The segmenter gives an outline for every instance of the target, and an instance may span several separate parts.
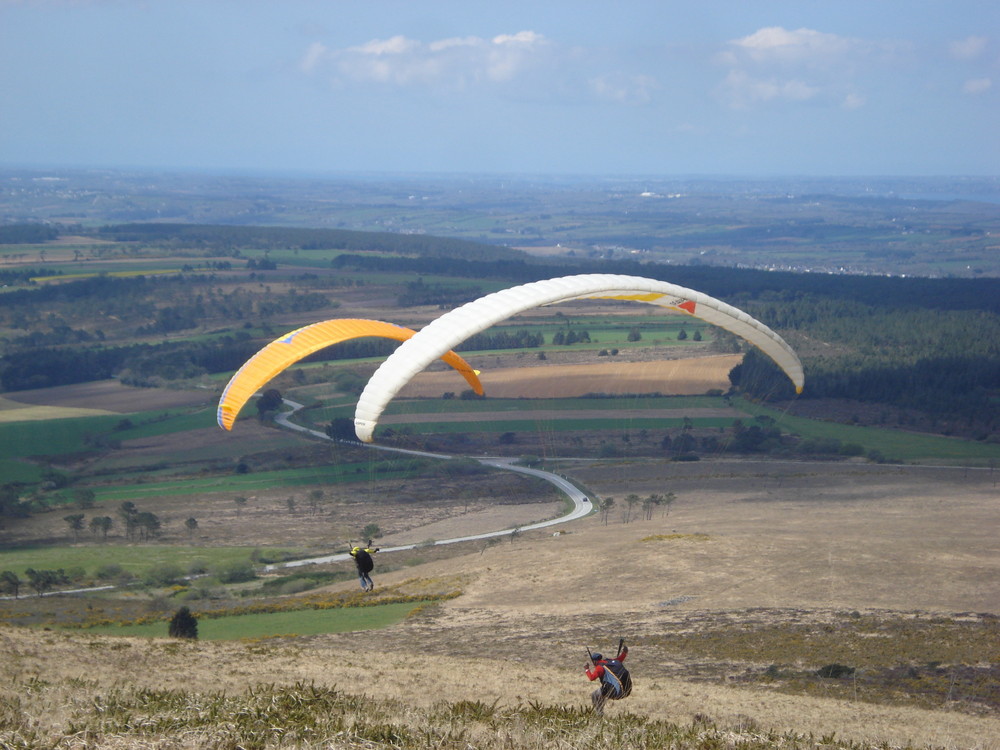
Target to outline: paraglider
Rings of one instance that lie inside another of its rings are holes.
[[[433,361],[471,336],[523,311],[540,306],[582,299],[628,300],[656,305],[701,319],[743,338],[767,354],[791,379],[798,393],[805,383],[801,362],[790,346],[770,328],[739,309],[703,293],[666,282],[642,277],[611,274],[582,274],[537,281],[492,293],[452,310],[433,321],[394,351],[371,377],[358,402],[355,415],[355,432],[362,442],[371,442],[378,420],[388,404],[409,380]]]
[[[308,325],[292,331],[264,347],[241,367],[230,380],[223,392],[217,410],[217,423],[226,430],[231,430],[239,412],[254,393],[283,370],[314,352],[343,341],[364,337],[378,337],[406,341],[416,333],[411,329],[382,321],[359,319],[333,319]],[[460,373],[477,394],[482,395],[483,391],[477,372],[463,359],[452,351],[445,350],[439,357]]]
[[[585,668],[585,673],[590,681],[600,680],[600,685],[591,695],[591,701],[595,712],[599,715],[603,715],[605,703],[609,700],[620,700],[628,697],[632,690],[632,679],[629,671],[623,663],[629,652],[623,638],[620,639],[616,656],[612,658],[605,658],[601,653],[588,650],[589,661]]]
[[[379,547],[373,547],[372,540],[369,539],[365,547],[357,546],[353,546],[349,553],[355,562],[361,587],[363,591],[369,592],[374,589],[374,584],[370,576],[370,574],[374,567],[374,563],[371,556],[379,551]]]

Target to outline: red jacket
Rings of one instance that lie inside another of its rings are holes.
[[[586,669],[586,674],[591,681],[601,678],[605,672],[605,668],[603,665],[609,660],[605,659],[600,659],[594,665],[593,671],[589,666]],[[627,646],[624,646],[616,658],[616,661],[623,662],[627,656],[628,652]]]

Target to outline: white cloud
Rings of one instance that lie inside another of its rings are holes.
[[[721,88],[723,95],[733,108],[745,108],[754,104],[775,101],[787,101],[800,102],[815,98],[821,92],[818,88],[798,79],[781,79],[774,77],[764,78],[752,76],[744,71],[733,70],[728,75]]]
[[[522,31],[517,33],[498,35],[490,39],[474,36],[448,38],[425,43],[399,35],[339,50],[331,50],[318,43],[311,45],[303,56],[300,67],[304,72],[327,71],[339,82],[371,82],[398,86],[421,85],[461,89],[475,84],[509,82],[531,70],[543,61],[550,45],[542,35],[532,31]]]
[[[381,56],[386,55],[401,55],[415,51],[419,47],[418,43],[400,35],[398,35],[385,40],[374,40],[362,45],[348,49],[348,52],[354,52],[363,55]]]
[[[474,47],[482,44],[484,40],[478,37],[472,36],[467,37],[460,37],[450,38],[432,42],[428,45],[428,49],[433,53],[441,52],[453,48],[470,47]]]
[[[319,42],[315,42],[309,46],[300,63],[300,69],[304,72],[308,73],[312,71],[329,55],[329,51],[327,47]]]
[[[855,93],[849,93],[843,97],[841,104],[842,109],[853,110],[861,108],[866,102],[865,98]]]
[[[648,104],[651,100],[655,91],[659,88],[659,84],[653,77],[644,75],[635,75],[629,76],[606,74],[590,79],[589,83],[591,90],[598,98],[623,104]]]
[[[962,89],[963,93],[971,95],[978,95],[987,92],[992,86],[992,80],[989,78],[979,78],[968,80],[964,83]]]
[[[961,60],[969,60],[977,58],[985,51],[988,41],[987,37],[973,35],[960,40],[954,41],[949,44],[949,50],[952,56]]]
[[[854,79],[860,69],[872,59],[879,47],[866,41],[804,28],[790,30],[779,26],[763,27],[749,35],[729,41],[714,61],[730,70],[716,92],[734,109],[779,102],[821,102],[833,107],[856,109],[864,104],[866,98],[858,92]]]
[[[493,42],[498,45],[513,44],[533,45],[539,43],[544,43],[544,36],[531,31],[522,31],[512,35],[498,35],[494,37]]]
[[[830,60],[844,55],[855,45],[852,40],[836,35],[803,28],[792,31],[779,27],[765,27],[748,36],[730,42],[731,47],[741,54],[756,62],[778,62],[803,63]]]

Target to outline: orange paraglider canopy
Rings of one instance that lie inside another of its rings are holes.
[[[315,352],[332,345],[351,339],[366,337],[390,338],[401,342],[409,339],[417,333],[411,329],[382,321],[359,319],[334,319],[308,325],[292,331],[267,345],[243,365],[233,376],[223,391],[217,411],[217,423],[226,430],[231,430],[240,410],[260,388],[286,368]],[[484,393],[477,371],[453,351],[449,351],[440,358],[460,373],[479,396]]]

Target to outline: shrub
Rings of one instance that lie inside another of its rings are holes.
[[[252,564],[248,559],[244,561],[237,561],[222,565],[212,569],[211,573],[222,583],[237,583],[250,581],[256,579],[256,573]]]
[[[864,447],[862,445],[854,443],[842,443],[839,449],[838,453],[843,456],[853,457],[864,455],[865,451]]]
[[[599,449],[598,455],[602,458],[616,458],[622,456],[622,450],[616,445],[609,443],[602,443]]]
[[[187,607],[183,605],[174,615],[170,621],[167,634],[171,637],[197,640],[198,636],[197,620]]]
[[[833,663],[820,668],[816,673],[819,677],[826,678],[833,678],[835,679],[852,676],[855,672],[855,668],[839,664]]]
[[[145,584],[153,586],[168,586],[183,580],[185,576],[184,573],[178,566],[170,564],[166,564],[152,568],[145,573],[142,580]]]
[[[96,577],[101,580],[111,580],[119,578],[124,573],[124,569],[118,564],[110,563],[99,566],[96,572]]]

